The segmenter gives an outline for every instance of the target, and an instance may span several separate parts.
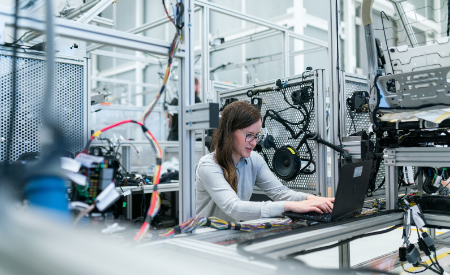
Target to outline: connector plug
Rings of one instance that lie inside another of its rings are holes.
[[[435,248],[433,239],[425,232],[422,233],[423,240],[426,245],[432,252],[436,252],[436,248]]]
[[[420,253],[418,249],[413,245],[415,244],[411,244],[408,248],[407,251],[406,258],[409,263],[416,267],[421,263]]]
[[[400,247],[399,250],[399,258],[400,262],[404,262],[407,261],[406,256],[407,250],[406,252],[406,247]]]
[[[426,256],[430,256],[431,254],[429,249],[427,245],[423,239],[421,238],[420,237],[418,241],[419,249],[423,251]]]

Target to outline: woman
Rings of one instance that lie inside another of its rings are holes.
[[[252,151],[261,135],[261,114],[255,107],[248,103],[241,101],[236,101],[228,105],[223,111],[219,128],[215,130],[212,143],[215,151],[201,158],[196,173],[196,189],[197,215],[208,217],[214,216],[229,221],[237,221],[279,216],[285,211],[291,211],[301,213],[315,211],[322,214],[332,212],[334,198],[325,198],[294,191],[281,184],[279,180],[275,177],[262,157],[257,153]],[[275,202],[249,202],[255,184],[261,189]]]

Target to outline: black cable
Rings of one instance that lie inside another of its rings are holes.
[[[353,111],[349,108],[351,107],[348,107],[348,112],[351,119],[352,124],[350,125],[353,125],[355,133],[357,132],[356,125],[354,119]]]
[[[340,245],[345,244],[357,239],[378,235],[379,235],[390,232],[402,226],[402,224],[399,224],[385,230],[369,233],[363,234],[349,238],[350,239],[343,240],[331,245],[321,247],[309,250],[302,251],[294,253],[287,255],[289,257],[294,257],[320,251],[330,249],[336,247]]]
[[[448,1],[448,11],[447,18],[448,22],[447,27],[447,36],[450,36],[450,1]]]
[[[5,161],[8,166],[9,164],[12,151],[12,147],[13,137],[15,129],[16,110],[17,98],[16,93],[17,85],[16,81],[17,75],[17,50],[16,45],[12,45],[13,49],[12,62],[12,92],[11,90],[12,101],[11,108],[9,116],[9,125],[7,139],[6,156]],[[15,0],[15,13],[13,29],[13,38],[14,42],[17,38],[18,32],[18,20],[19,4],[19,0]],[[7,172],[10,169],[6,169]]]
[[[336,35],[337,39],[336,43],[337,51],[337,56],[336,61],[337,59],[337,65],[336,69],[338,73],[337,75],[338,89],[337,87],[338,93],[338,120],[337,118],[338,124],[338,140],[341,147],[342,147],[341,133],[340,116],[339,118],[340,112],[340,107],[341,109],[339,97],[340,98],[340,70],[340,61],[339,36],[339,28],[338,23],[340,22],[339,17],[339,12],[338,10],[339,2],[340,1],[336,0],[336,10],[335,14],[336,22]]]
[[[384,24],[383,17],[383,13],[385,17],[389,20],[389,19],[386,15],[384,11],[381,11],[381,18],[383,29],[385,39],[386,47],[388,53],[389,59],[390,65],[391,63],[392,74],[394,74],[394,70],[391,57],[390,54],[390,53],[387,42],[386,34]]]

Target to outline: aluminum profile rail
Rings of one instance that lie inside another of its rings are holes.
[[[258,25],[288,33],[290,37],[291,37],[310,43],[320,46],[324,47],[328,47],[328,43],[322,41],[317,39],[296,33],[290,30],[287,27],[281,26],[251,15],[238,12],[217,4],[202,0],[196,0],[194,2],[196,6],[207,7],[209,8],[209,10],[224,14],[233,17],[250,22],[254,23]]]
[[[448,166],[450,159],[450,147],[411,147],[409,148],[389,148],[384,150],[384,155],[383,155],[385,166],[420,166],[441,167]]]
[[[96,26],[79,23],[65,19],[55,18],[55,34],[64,37],[80,39],[87,41],[125,48],[126,49],[142,51],[149,53],[164,55],[168,55],[169,49],[171,43],[160,40],[132,34],[124,32]],[[45,17],[22,12],[20,12],[18,16],[18,27],[24,29],[33,30],[43,32],[45,31]],[[10,10],[8,11],[0,11],[0,16],[6,25],[12,26],[14,23],[14,12]],[[181,46],[180,50],[175,55],[175,57],[184,57],[184,46]]]
[[[273,258],[279,258],[297,252],[315,247],[350,238],[390,226],[400,224],[403,222],[403,213],[399,212],[365,219],[348,223],[305,232],[299,232],[299,233],[272,239],[251,244],[245,247],[245,251],[261,254]]]

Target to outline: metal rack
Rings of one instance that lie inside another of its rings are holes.
[[[311,113],[311,120],[308,129],[309,132],[318,132],[321,138],[326,138],[325,109],[325,87],[324,70],[317,70],[312,73],[305,74],[304,78],[300,75],[285,78],[281,79],[291,84],[299,83],[295,86],[286,91],[288,95],[295,90],[306,85],[314,88],[314,97],[311,104],[307,102],[308,108],[313,104],[313,110]],[[326,177],[326,147],[311,140],[308,143],[312,149],[315,163],[316,174],[300,174],[295,180],[287,182],[280,180],[284,185],[292,189],[323,195],[327,194]],[[219,102],[221,105],[226,98],[236,98],[240,100],[249,101],[250,99],[247,95],[247,91],[253,89],[257,89],[274,86],[275,81],[267,81],[260,84],[244,86],[239,88],[226,91],[219,91]],[[281,110],[289,106],[284,99],[281,91],[272,91],[268,92],[262,92],[258,95],[263,101],[261,111],[263,117],[266,110],[272,109],[277,110]],[[277,146],[282,146],[289,143],[292,146],[296,146],[304,134],[295,140],[288,138],[285,128],[280,124],[274,121],[266,120],[266,126],[270,134],[274,136]],[[302,118],[297,112],[287,112],[282,115],[293,122]],[[263,149],[267,155],[270,163],[267,164],[271,167],[271,161],[274,151],[273,149]],[[302,154],[306,154],[306,148],[301,148],[299,152]]]
[[[56,73],[55,90],[52,107],[53,114],[57,119],[57,126],[70,147],[66,149],[73,154],[82,150],[87,140],[88,130],[88,107],[89,103],[87,93],[87,60],[83,58],[77,58],[57,55],[55,69]],[[39,52],[21,52],[16,55],[17,69],[17,91],[16,118],[13,136],[13,152],[9,159],[15,161],[22,153],[39,152],[41,148],[42,116],[42,100],[45,88],[46,58]],[[0,139],[0,162],[6,159],[6,137],[9,125],[8,121],[11,105],[12,75],[11,77],[13,57],[10,48],[0,48],[0,80],[2,84],[0,90],[0,115],[1,123],[4,127]]]
[[[83,24],[64,19],[54,18],[54,27],[55,35],[87,41],[165,56],[169,55],[170,43],[155,39],[121,31],[113,30],[107,28]],[[183,30],[184,43],[174,57],[179,61],[178,71],[179,79],[179,92],[180,96],[179,101],[180,113],[185,113],[186,108],[190,105],[194,104],[194,79],[193,75],[194,70],[193,55],[193,23],[194,0],[184,0],[185,12],[181,20],[185,22],[185,26]],[[195,213],[194,200],[195,202],[194,181],[194,152],[195,148],[194,143],[195,140],[194,131],[188,129],[185,122],[185,116],[180,116],[179,120],[180,142],[180,181],[185,182],[180,188],[180,220],[185,220]],[[19,12],[17,28],[45,32],[46,25],[44,17],[24,12]],[[15,17],[14,13],[12,9],[8,10],[0,10],[0,18],[9,26],[13,26]],[[91,95],[85,95],[88,99]],[[90,112],[90,106],[88,106],[88,112]]]

